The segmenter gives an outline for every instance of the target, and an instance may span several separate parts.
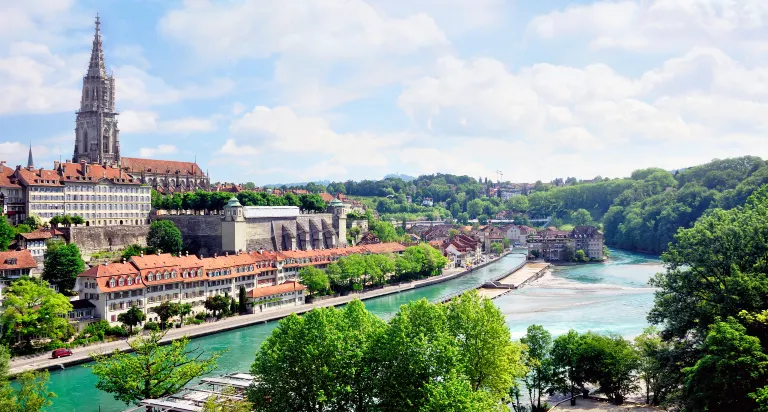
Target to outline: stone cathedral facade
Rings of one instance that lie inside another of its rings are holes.
[[[75,132],[76,136],[73,160],[77,163],[82,162],[116,166],[120,158],[119,133],[117,115],[115,108],[115,81],[113,75],[108,75],[105,62],[100,31],[100,21],[97,15],[96,22],[96,28],[88,70],[83,79],[83,84],[80,109],[77,113]]]
[[[101,22],[97,14],[95,33],[90,60],[87,73],[84,77],[80,109],[76,115],[75,142],[73,159],[74,163],[96,164],[116,167],[121,169],[143,184],[148,185],[163,193],[171,193],[198,190],[210,190],[210,179],[195,162],[121,157],[117,113],[115,109],[115,78],[107,72],[100,29]]]

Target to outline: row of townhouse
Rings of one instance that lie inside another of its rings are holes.
[[[289,304],[303,305],[305,287],[296,281],[299,270],[307,265],[323,269],[343,256],[375,253],[400,254],[406,249],[400,243],[384,243],[379,244],[344,248],[304,251],[300,250],[279,252],[261,251],[223,255],[205,258],[186,255],[177,257],[167,254],[135,256],[121,263],[111,263],[95,266],[78,275],[75,290],[79,296],[78,307],[92,307],[92,318],[105,320],[116,324],[119,315],[134,306],[142,308],[151,322],[158,320],[152,309],[167,301],[190,304],[194,313],[203,312],[206,299],[218,295],[228,295],[236,298],[241,287],[245,288],[253,310],[258,311]],[[87,319],[73,319],[75,321],[90,321],[91,317]]]

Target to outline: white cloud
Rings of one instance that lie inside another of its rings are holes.
[[[561,10],[556,10],[534,18],[527,27],[529,33],[539,38],[548,39],[574,36],[587,38],[591,49],[620,49],[657,52],[686,49],[695,45],[715,45],[721,47],[739,47],[739,40],[762,40],[768,32],[768,3],[762,0],[629,0],[613,1],[604,0],[569,6]]]
[[[115,72],[116,91],[118,99],[118,106],[128,103],[132,108],[176,103],[183,100],[212,98],[224,95],[233,90],[236,82],[228,79],[214,79],[206,84],[177,87],[169,85],[162,79],[152,75],[137,67],[130,65],[116,67]]]
[[[242,0],[229,3],[206,1],[189,2],[165,15],[158,26],[161,32],[192,49],[203,63],[222,65],[245,59],[275,58],[274,89],[278,103],[313,111],[319,111],[369,95],[376,89],[422,73],[424,65],[429,65],[435,54],[447,49],[450,44],[444,32],[438,27],[433,18],[418,7],[409,12],[389,15],[365,0],[309,0],[299,3],[262,0]]]
[[[160,116],[157,112],[149,111],[134,111],[130,110],[122,113],[119,118],[119,124],[120,128],[123,133],[132,133],[137,134],[154,132],[159,133],[171,133],[178,134],[201,133],[215,131],[217,127],[215,120],[216,116],[209,118],[200,118],[190,117],[168,120],[160,120]]]
[[[139,157],[146,158],[150,158],[155,157],[158,155],[164,155],[177,153],[178,151],[177,146],[165,144],[161,144],[156,147],[152,148],[141,148],[139,151]]]
[[[237,145],[234,139],[227,139],[224,145],[219,149],[217,153],[225,155],[236,156],[251,156],[259,154],[259,150],[252,146],[244,145]]]

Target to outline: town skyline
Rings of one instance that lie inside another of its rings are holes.
[[[126,156],[198,162],[217,181],[253,182],[259,185],[295,181],[380,179],[391,172],[413,175],[444,173],[495,178],[495,170],[504,170],[504,180],[531,181],[562,177],[627,176],[633,169],[653,166],[672,169],[748,154],[768,157],[760,120],[767,107],[761,75],[768,67],[756,38],[766,30],[768,12],[723,3],[708,10],[696,1],[688,8],[662,7],[654,2],[571,2],[567,6],[513,5],[497,0],[474,2],[455,0],[445,9],[425,0],[398,9],[379,0],[341,2],[312,2],[301,11],[259,1],[224,3],[192,2],[180,4],[140,1],[105,5],[92,1],[61,2],[43,7],[35,1],[9,7],[7,30],[0,33],[0,89],[6,97],[0,105],[0,156],[8,165],[25,164],[30,141],[37,165],[50,169],[54,160],[70,159],[75,139],[73,114],[79,107],[82,81],[88,65],[96,13],[101,15],[106,65],[115,78],[122,154]],[[685,16],[697,22],[674,28],[663,23]],[[751,18],[752,25],[728,24]],[[676,41],[658,43],[673,34]],[[342,28],[343,37],[328,27]]]

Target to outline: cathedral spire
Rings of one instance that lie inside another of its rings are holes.
[[[103,78],[107,77],[106,68],[102,46],[102,41],[100,33],[100,19],[97,13],[95,23],[95,32],[89,66],[88,71],[88,77],[96,77]]]
[[[31,141],[30,143],[28,157],[28,162],[27,167],[28,169],[32,169],[34,168],[34,164],[33,159]]]

